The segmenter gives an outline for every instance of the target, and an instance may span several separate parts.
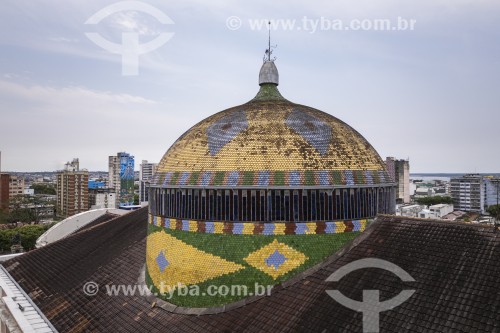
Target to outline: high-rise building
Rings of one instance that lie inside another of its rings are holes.
[[[109,156],[109,161],[108,165],[109,169],[108,186],[109,188],[113,188],[116,194],[116,207],[133,205],[134,201],[134,156],[131,155],[125,152],[120,152],[115,156]]]
[[[485,213],[485,189],[483,176],[476,174],[468,174],[461,177],[455,177],[450,179],[451,189],[451,193],[455,210],[458,210],[470,212]]]
[[[9,178],[10,178],[9,174],[0,174],[0,210],[4,210],[8,209],[10,197],[9,196]]]
[[[157,163],[150,163],[146,160],[142,160],[140,167],[139,186],[139,201],[140,203],[148,201],[148,195],[149,185],[154,174],[156,170]]]
[[[391,177],[397,184],[396,193],[397,203],[410,203],[410,191],[409,168],[409,161],[402,159],[398,160],[393,157],[386,157],[386,167],[388,173]]]
[[[84,211],[88,211],[88,171],[84,169],[82,170],[79,169],[79,159],[72,159],[74,161],[66,163],[65,168],[57,173],[57,198],[56,203],[57,215],[60,217],[68,217]]]
[[[23,195],[24,193],[25,181],[23,177],[13,176],[15,175],[10,175],[9,180],[9,197],[11,198],[19,195]]]
[[[485,189],[485,203],[486,207],[488,207],[492,205],[496,205],[500,204],[500,178],[496,177],[485,177],[483,178]]]

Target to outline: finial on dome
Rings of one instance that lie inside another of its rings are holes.
[[[270,37],[271,29],[271,23],[269,20],[268,25],[269,34],[268,41],[268,47],[265,52],[264,61],[259,74],[259,85],[270,84],[279,85],[279,76],[278,71],[275,64],[274,65],[274,61],[277,57],[271,58],[272,52],[272,48],[277,46],[271,46],[271,35]]]
[[[275,56],[272,60],[271,58],[272,52],[272,48],[275,48],[276,46],[277,45],[271,46],[271,23],[269,20],[268,25],[268,47],[265,52],[264,58],[264,62],[268,61],[272,61],[276,60],[276,58]]]

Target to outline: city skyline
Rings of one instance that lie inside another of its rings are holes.
[[[321,109],[345,121],[371,142],[381,157],[409,158],[411,173],[436,172],[499,172],[500,157],[491,154],[492,143],[500,138],[495,126],[500,119],[496,89],[500,82],[500,50],[497,45],[500,5],[492,1],[449,1],[441,0],[408,5],[392,1],[360,2],[356,10],[346,1],[317,3],[313,8],[299,1],[280,3],[257,2],[228,5],[221,2],[206,4],[200,1],[173,2],[147,1],[170,18],[175,23],[162,26],[148,15],[131,12],[118,13],[94,26],[84,24],[93,14],[116,1],[67,1],[63,7],[54,1],[26,2],[7,1],[0,17],[0,24],[4,32],[0,37],[0,49],[4,57],[0,63],[0,149],[2,153],[2,171],[51,171],[60,169],[68,159],[79,157],[83,168],[91,170],[106,170],[107,156],[120,151],[130,152],[138,160],[159,161],[165,151],[177,138],[200,120],[239,102],[252,99],[258,90],[256,73],[260,67],[267,42],[267,27],[252,28],[249,20],[296,20],[299,25],[293,28],[276,25],[272,30],[272,44],[278,45],[274,52],[281,77],[280,90],[284,96],[301,96],[295,102]],[[120,55],[110,53],[91,42],[84,33],[97,32],[117,42],[122,31],[136,31],[146,41],[163,32],[175,33],[173,38],[153,52],[139,56],[139,76],[122,76]],[[399,17],[416,22],[414,31],[332,31],[301,24],[323,20],[386,19],[397,21]],[[242,26],[237,29],[227,20],[232,17],[240,18]]]

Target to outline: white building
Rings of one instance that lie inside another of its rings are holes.
[[[450,213],[454,211],[453,205],[449,204],[438,204],[436,205],[432,205],[427,209],[422,210],[419,214],[419,217],[424,218],[434,218],[439,219]]]
[[[34,196],[34,189],[26,187],[24,189],[24,195]]]
[[[91,209],[112,208],[112,209],[116,208],[116,194],[114,193],[97,193],[95,196],[95,205],[91,207],[93,208]]]
[[[435,205],[429,206],[429,210],[434,214],[436,218],[441,218],[446,215],[454,211],[454,206],[451,204],[439,204]]]
[[[396,208],[396,215],[401,216],[413,217],[417,217],[419,212],[427,206],[421,205],[416,204],[414,205],[397,205]]]
[[[417,189],[415,191],[415,197],[423,197],[434,196],[435,194],[435,190],[432,188],[423,186],[421,187],[417,187]]]
[[[455,209],[468,212],[475,212],[484,214],[485,210],[485,189],[483,176],[476,174],[468,174],[461,177],[451,178],[451,195],[453,199]]]
[[[139,187],[139,203],[148,202],[148,194],[149,184],[153,176],[156,171],[157,163],[150,163],[146,160],[142,160],[142,163],[140,164]]]

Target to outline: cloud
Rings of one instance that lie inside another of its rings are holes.
[[[182,113],[173,118],[163,110],[166,106],[157,101],[136,95],[95,90],[77,86],[59,87],[39,85],[26,85],[0,79],[0,117],[3,129],[0,133],[0,148],[4,153],[4,170],[52,170],[63,167],[57,162],[75,157],[81,157],[82,166],[91,169],[105,169],[106,157],[124,149],[134,154],[141,159],[159,160],[162,154],[179,134],[179,129],[185,128],[180,123],[186,120]],[[163,135],[164,131],[172,133],[173,138]]]
[[[50,41],[57,42],[71,43],[75,43],[79,42],[79,39],[75,38],[59,37],[50,37],[48,38]]]
[[[140,35],[149,36],[157,36],[160,32],[156,30],[150,22],[150,20],[142,19],[140,13],[133,11],[128,11],[115,14],[112,20],[112,25],[117,28],[120,32],[125,31],[135,32]]]

